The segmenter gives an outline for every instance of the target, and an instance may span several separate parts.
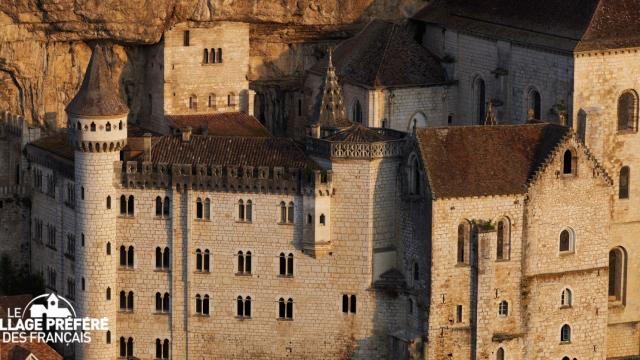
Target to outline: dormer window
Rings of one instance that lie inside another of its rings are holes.
[[[577,172],[577,157],[575,156],[573,151],[569,149],[568,149],[564,152],[563,159],[563,174],[566,175],[575,175]]]

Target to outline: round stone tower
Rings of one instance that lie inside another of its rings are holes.
[[[116,337],[117,293],[116,212],[117,197],[114,182],[114,163],[119,160],[119,151],[125,146],[127,139],[127,121],[128,109],[120,97],[107,65],[102,47],[98,44],[93,51],[82,85],[75,97],[67,106],[69,142],[75,147],[76,227],[77,250],[75,264],[77,286],[76,307],[79,316],[95,318],[109,318],[110,344],[105,331],[91,331],[91,343],[83,344],[77,348],[77,359],[112,359],[116,357],[117,345]]]

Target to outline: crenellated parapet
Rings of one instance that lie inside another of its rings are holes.
[[[344,139],[340,139],[341,133],[325,138],[306,137],[306,148],[309,153],[325,158],[336,159],[336,158],[347,159],[370,159],[402,156],[405,142],[404,133],[389,129],[367,129],[368,134],[361,137],[355,136],[349,136],[348,129],[342,132],[346,133]],[[364,136],[373,137],[373,139],[369,139]]]
[[[226,166],[212,166],[200,164],[174,164],[128,161],[128,162],[115,162],[116,186],[127,188],[172,188],[232,192],[267,193],[300,194],[303,187],[304,181],[302,174],[302,169],[278,167]]]
[[[28,127],[27,123],[23,117],[12,113],[7,111],[0,111],[0,135],[11,135],[17,137],[22,137],[24,129]]]

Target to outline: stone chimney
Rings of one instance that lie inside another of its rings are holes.
[[[182,130],[182,141],[185,142],[190,142],[192,134],[192,129],[191,127],[187,127]]]
[[[146,133],[143,135],[144,147],[144,161],[147,162],[151,162],[152,156],[152,136],[150,133]]]

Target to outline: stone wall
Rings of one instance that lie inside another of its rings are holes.
[[[638,346],[631,346],[640,342],[640,333],[637,329],[640,322],[640,289],[632,284],[640,282],[640,265],[636,259],[640,250],[636,238],[639,232],[640,208],[633,205],[635,197],[640,191],[640,186],[638,181],[640,162],[638,155],[640,148],[640,138],[637,131],[617,131],[618,115],[618,97],[626,90],[640,91],[640,82],[635,75],[640,69],[640,62],[636,48],[616,51],[579,53],[575,57],[575,93],[574,112],[577,116],[574,125],[576,132],[585,138],[586,143],[607,169],[614,180],[614,188],[612,192],[612,229],[608,241],[609,250],[621,246],[626,252],[627,258],[625,275],[624,298],[621,304],[612,303],[609,309],[609,322],[608,337],[610,345],[608,356],[639,355]],[[618,190],[620,170],[624,166],[630,166],[629,199],[618,199]],[[620,339],[629,339],[625,346],[621,346]]]
[[[557,121],[557,117],[553,116],[549,112],[553,105],[564,100],[571,119],[573,81],[573,60],[570,54],[557,53],[541,49],[525,47],[518,44],[478,37],[449,29],[443,30],[440,26],[427,25],[423,40],[423,45],[439,56],[451,58],[453,62],[446,65],[450,78],[458,82],[456,99],[459,99],[454,111],[454,124],[477,124],[477,105],[475,101],[474,82],[477,78],[483,78],[486,86],[486,101],[491,98],[500,100],[504,105],[496,107],[499,123],[523,123],[527,120],[528,102],[528,95],[531,88],[539,91],[541,98],[541,120]]]
[[[25,192],[15,188],[11,188],[11,193],[4,193],[0,195],[0,256],[6,255],[10,257],[14,266],[28,266],[30,260],[29,253],[29,237],[30,233],[29,228],[29,216],[31,208],[31,204]],[[1,190],[5,190],[4,186]]]

